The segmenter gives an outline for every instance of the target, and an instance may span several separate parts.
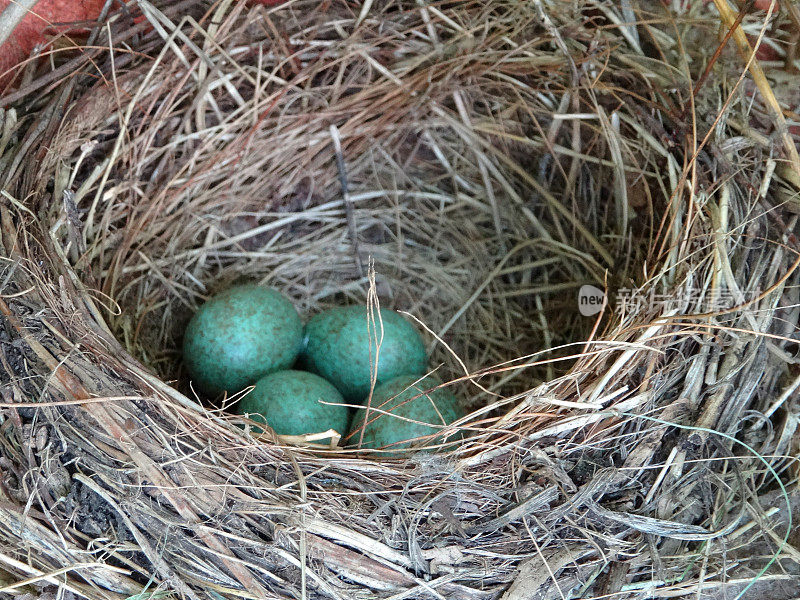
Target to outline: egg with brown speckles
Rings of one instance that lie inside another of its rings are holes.
[[[444,443],[442,437],[437,435],[442,429],[465,415],[454,394],[434,376],[403,375],[392,379],[374,389],[369,407],[360,407],[354,416],[349,439],[350,444],[364,448],[377,449],[384,448],[393,450],[406,449],[415,443],[425,441],[434,445]],[[460,433],[451,433],[450,441],[461,439]]]
[[[266,375],[257,381],[253,390],[243,397],[238,406],[240,414],[247,414],[256,422],[266,422],[278,435],[299,435],[324,432],[330,429],[337,431],[340,435],[346,434],[350,418],[349,411],[342,396],[332,384],[315,374],[296,370],[285,370]]]
[[[303,326],[300,316],[290,301],[276,290],[256,285],[248,284],[233,287],[213,297],[199,308],[191,320],[185,332],[183,346],[183,358],[193,384],[205,394],[216,396],[224,392],[235,393],[254,383],[266,374],[289,368],[295,361],[301,349]]]
[[[422,338],[413,325],[397,312],[383,308],[374,313],[374,323],[368,324],[368,310],[366,306],[348,306],[331,308],[312,317],[306,325],[304,358],[309,370],[320,375],[332,383],[348,401],[361,402],[370,391],[372,370],[375,369],[378,384],[402,374],[423,374],[427,368],[426,350]]]

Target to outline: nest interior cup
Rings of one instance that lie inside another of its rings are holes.
[[[176,95],[168,82],[179,75],[175,65],[159,64],[147,80],[131,72],[122,86],[155,105],[136,104],[124,131],[141,134],[121,144],[116,133],[103,131],[112,115],[100,99],[111,90],[99,85],[71,118],[83,127],[77,138],[67,125],[63,134],[83,172],[73,202],[84,208],[82,238],[86,248],[74,266],[120,308],[102,315],[123,347],[160,377],[192,396],[181,362],[181,342],[189,317],[206,298],[242,282],[275,287],[292,300],[306,320],[328,307],[365,304],[370,286],[365,265],[374,265],[374,296],[382,307],[407,311],[427,326],[432,368],[442,365],[444,379],[481,372],[480,381],[457,386],[466,408],[484,407],[499,397],[512,397],[568,371],[595,322],[577,311],[578,289],[588,283],[601,286],[609,268],[621,279],[645,259],[648,239],[627,225],[631,210],[612,198],[616,173],[611,165],[567,191],[566,167],[532,146],[553,102],[496,78],[496,67],[484,58],[467,67],[474,56],[434,85],[409,77],[407,91],[398,96],[366,57],[347,63],[318,54],[301,60],[313,86],[286,86],[283,77],[272,76],[254,88],[255,56],[236,61],[244,69],[217,95]],[[228,40],[253,48],[265,44],[263,33],[244,28]],[[99,172],[101,161],[135,151],[136,169],[116,159]],[[346,206],[335,148],[341,144],[348,199]],[[328,35],[334,27],[321,19],[303,21]],[[526,109],[510,98],[522,92]],[[606,242],[621,235],[627,235],[625,244]],[[85,118],[96,119],[94,127],[84,127]],[[409,26],[399,20],[396,35]],[[574,208],[564,209],[567,194]]]
[[[583,597],[644,598],[706,592],[713,578],[744,597],[754,586],[798,572],[794,554],[780,555],[796,488],[798,280],[795,228],[800,161],[788,150],[785,117],[763,102],[763,80],[740,78],[746,66],[731,44],[716,54],[706,40],[735,21],[706,3],[508,2],[293,2],[278,7],[187,1],[132,6],[111,14],[80,52],[57,51],[35,65],[0,116],[0,241],[3,247],[0,342],[0,590],[91,598],[445,598],[459,600]],[[251,436],[228,406],[212,407],[195,398],[181,363],[181,336],[198,306],[216,293],[242,283],[276,288],[307,318],[333,306],[368,304],[405,311],[420,321],[431,367],[470,413],[446,439],[464,439],[446,450],[378,460],[358,451]],[[765,24],[758,9],[741,20],[746,29]],[[583,309],[578,296],[587,285],[600,290]],[[793,17],[782,7],[777,32]]]

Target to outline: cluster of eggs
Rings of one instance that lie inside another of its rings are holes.
[[[364,448],[406,448],[417,438],[434,435],[442,428],[464,415],[454,395],[432,376],[426,376],[427,359],[423,341],[417,330],[397,312],[381,308],[371,316],[366,306],[335,307],[313,316],[305,326],[291,302],[274,289],[253,285],[239,285],[218,294],[202,305],[192,318],[184,335],[183,358],[193,384],[206,395],[233,394],[254,386],[239,402],[238,411],[266,424],[280,435],[301,435],[334,430],[343,435],[348,432],[349,443]],[[348,405],[357,407],[353,414]]]

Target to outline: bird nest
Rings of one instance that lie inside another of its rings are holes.
[[[795,235],[800,163],[781,107],[780,67],[768,79],[747,47],[746,32],[779,46],[793,10],[735,16],[722,4],[691,3],[678,13],[658,2],[369,2],[361,3],[301,1],[270,9],[232,2],[149,4],[112,14],[78,54],[67,46],[24,76],[18,91],[7,94],[0,148],[2,267],[0,501],[0,595],[99,598],[446,598],[451,599],[735,597],[794,589],[799,566],[790,524],[796,506],[798,257]],[[211,294],[243,280],[276,287],[307,317],[328,306],[372,302],[408,313],[424,332],[436,374],[455,390],[471,414],[455,425],[465,440],[451,451],[376,458],[311,439],[253,432],[225,401],[217,406],[195,395],[179,361],[181,333],[193,311]]]

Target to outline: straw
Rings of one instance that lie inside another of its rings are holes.
[[[233,2],[156,5],[144,0],[108,15],[90,50],[54,52],[8,100],[15,105],[2,115],[0,236],[0,590],[11,597],[156,598],[440,598],[467,600],[791,597],[798,559],[788,506],[796,505],[798,285],[793,136],[778,108],[792,100],[781,81],[785,66],[759,65],[741,43],[748,32],[779,36],[797,21],[790,7],[743,14],[703,3],[503,1],[323,3],[301,0],[270,8]],[[229,397],[221,404],[197,396],[181,365],[180,336],[194,309],[216,292],[243,280],[276,287],[306,316],[347,303],[397,309],[419,326],[431,351],[430,367],[471,413],[441,431],[426,452],[371,452],[338,446],[348,432],[301,436],[257,435]],[[595,314],[582,314],[578,290],[588,283],[606,293]]]

